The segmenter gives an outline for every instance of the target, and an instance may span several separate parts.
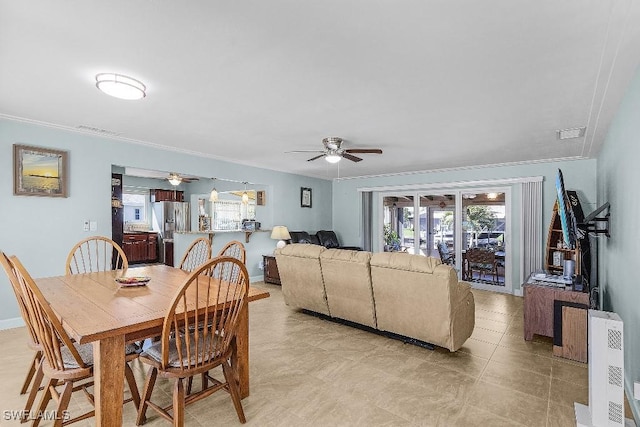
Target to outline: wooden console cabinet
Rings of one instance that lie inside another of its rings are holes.
[[[271,255],[263,255],[264,273],[264,282],[269,283],[281,285],[281,282],[275,256]]]
[[[559,301],[569,303],[561,308],[562,314],[561,326],[562,342],[560,346],[554,344],[554,355],[564,357],[583,362],[587,362],[587,309],[589,305],[589,293],[581,292],[555,287],[528,283],[523,285],[524,305],[524,339],[529,341],[533,339],[534,334],[550,337],[554,337],[554,305]],[[584,308],[578,308],[574,306],[581,306]]]
[[[123,237],[123,244],[122,246],[129,263],[154,262],[158,260],[158,251],[157,234],[153,233],[125,233]]]

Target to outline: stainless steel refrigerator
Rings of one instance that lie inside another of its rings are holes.
[[[167,260],[167,253],[172,254],[174,232],[179,231],[191,231],[189,204],[188,202],[177,202],[164,201],[153,203],[152,222],[153,230],[159,232],[160,242],[159,241],[160,248],[159,253],[161,262],[171,265],[173,260]]]

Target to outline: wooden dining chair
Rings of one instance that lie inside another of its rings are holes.
[[[235,240],[227,243],[217,254],[218,257],[231,257],[237,259],[247,266],[245,262],[246,258],[246,253],[245,246],[239,241]],[[221,270],[221,266],[219,265],[211,269],[209,273],[214,277],[225,280],[234,280],[238,278],[224,277],[220,274]],[[189,377],[187,383],[186,390],[186,394],[190,395],[192,391],[193,377]],[[227,272],[231,273],[231,270]]]
[[[79,242],[73,247],[68,256],[66,262],[66,274],[73,274],[88,273],[120,269],[125,270],[128,268],[128,260],[122,248],[115,242],[107,237],[99,236],[92,236]]]
[[[179,265],[179,268],[185,271],[190,272],[196,269],[206,261],[211,258],[211,252],[212,252],[210,243],[208,239],[201,236],[193,241],[185,253]]]
[[[165,317],[161,339],[140,355],[140,360],[150,366],[147,376],[137,420],[138,426],[146,421],[146,410],[150,407],[176,426],[184,426],[185,406],[200,400],[221,389],[229,392],[240,422],[246,422],[239,393],[237,365],[230,363],[237,353],[235,339],[241,311],[246,309],[249,281],[246,267],[239,260],[229,257],[218,257],[208,261],[193,271],[177,293]],[[174,380],[172,405],[161,407],[150,400],[158,376]],[[185,396],[184,380],[199,374],[203,378],[201,391]],[[238,271],[222,275],[238,278],[230,283],[205,273],[218,267],[223,271],[230,270]],[[225,383],[210,376],[209,371],[218,366],[222,367]]]
[[[246,265],[246,250],[244,244],[239,241],[235,240],[229,242],[219,251],[217,256],[226,256],[238,259],[244,264]]]
[[[474,271],[479,272],[480,281],[482,281],[486,273],[490,273],[494,277],[493,284],[498,283],[497,265],[494,252],[489,249],[479,248],[472,248],[467,250],[465,254],[466,270],[466,280],[472,281]]]
[[[41,414],[33,422],[32,427],[37,427],[50,400],[54,399],[57,404],[55,411],[57,415],[53,427],[59,427],[94,416],[95,410],[90,411],[71,419],[64,419],[73,391],[83,390],[89,401],[93,404],[94,400],[93,396],[87,389],[93,385],[93,349],[92,344],[80,344],[73,342],[64,329],[60,321],[31,277],[24,267],[16,257],[12,256],[8,260],[20,285],[29,319],[44,353],[41,364],[46,383],[36,414]],[[125,362],[125,375],[132,397],[124,402],[134,401],[137,410],[140,401],[139,394],[133,373],[129,365]],[[137,348],[131,345],[126,345],[126,361],[132,360],[138,357]],[[63,387],[62,392],[58,392],[57,387]]]
[[[25,423],[27,415],[31,410],[37,394],[42,383],[43,375],[41,362],[43,355],[43,351],[35,331],[29,317],[26,305],[18,278],[12,264],[4,252],[0,252],[0,263],[4,269],[8,277],[13,290],[20,310],[21,316],[26,326],[29,337],[28,344],[29,348],[34,351],[34,355],[20,392],[21,395],[25,394],[31,385],[21,420]]]

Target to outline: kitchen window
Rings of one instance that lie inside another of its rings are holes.
[[[124,221],[125,225],[125,229],[131,229],[131,225],[147,225],[149,222],[147,216],[148,208],[147,210],[148,202],[148,193],[143,194],[135,193],[123,192]]]
[[[244,219],[255,220],[255,203],[245,204],[239,201],[227,200],[220,200],[212,203],[213,219],[213,230],[239,230],[242,226],[242,220]]]

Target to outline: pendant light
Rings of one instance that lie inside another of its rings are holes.
[[[249,197],[247,191],[247,182],[244,182],[245,187],[244,191],[242,195],[242,203],[246,205],[249,201]]]
[[[215,184],[216,178],[213,178],[214,182],[214,186],[210,194],[209,200],[212,202],[216,202],[218,199],[218,192],[215,187]]]

